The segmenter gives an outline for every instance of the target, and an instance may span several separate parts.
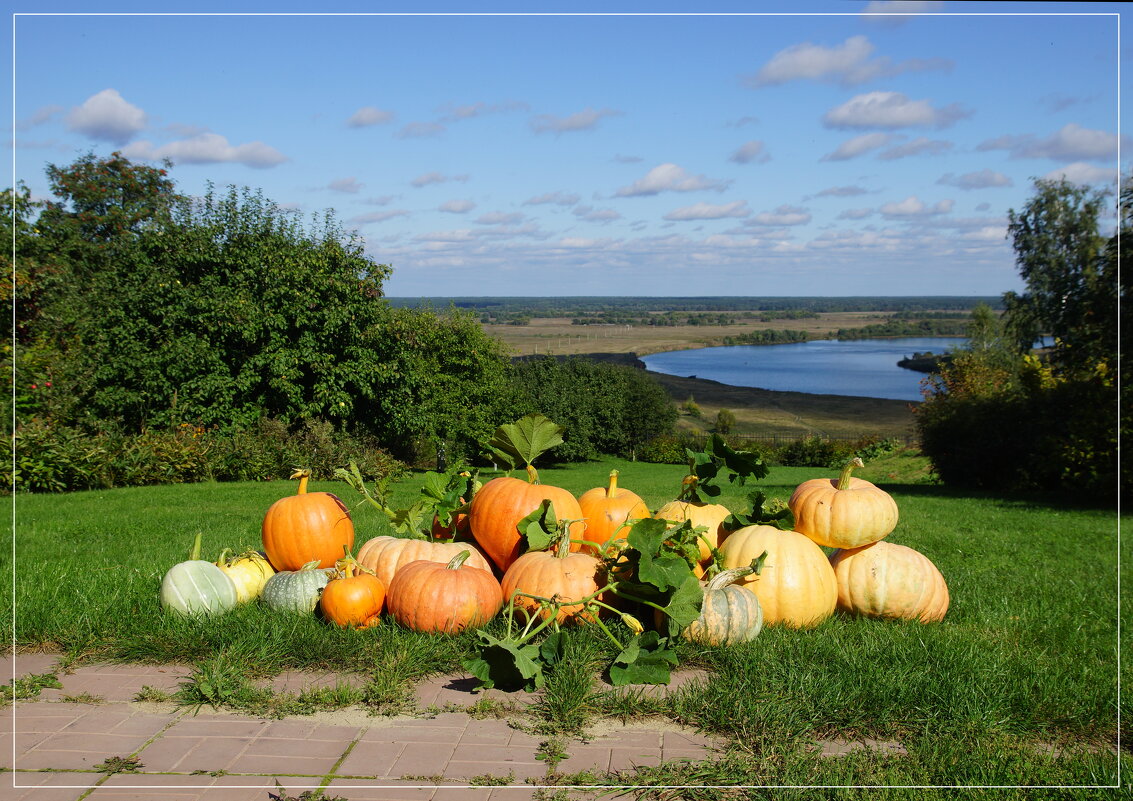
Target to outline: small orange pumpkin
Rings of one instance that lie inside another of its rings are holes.
[[[480,628],[498,613],[504,601],[500,585],[491,572],[464,563],[472,553],[467,547],[446,564],[421,560],[409,563],[398,572],[389,588],[388,609],[391,616],[401,625],[418,632],[454,634],[467,628]]]
[[[380,615],[386,595],[386,587],[376,576],[364,570],[359,570],[355,560],[349,556],[339,563],[339,573],[331,578],[323,590],[319,600],[319,605],[324,617],[339,626],[361,628],[372,626],[380,622]]]
[[[570,535],[565,531],[558,543],[550,551],[530,551],[517,558],[504,574],[501,582],[505,604],[511,599],[515,607],[523,610],[529,615],[537,615],[546,620],[551,611],[542,607],[537,599],[515,594],[516,592],[563,601],[580,600],[594,594],[605,584],[603,567],[599,559],[590,554],[570,551]],[[569,603],[559,607],[555,622],[594,622],[596,615],[582,603]]]
[[[870,617],[918,620],[924,623],[941,621],[949,608],[950,598],[946,583],[938,568],[924,555],[910,547],[885,541],[881,541],[856,548],[837,551],[829,557],[837,581],[838,609]]]
[[[483,550],[502,571],[506,571],[518,557],[522,538],[517,528],[519,522],[540,507],[544,500],[550,500],[556,516],[559,520],[578,521],[570,525],[571,537],[579,540],[584,537],[586,526],[579,503],[570,492],[562,488],[537,483],[537,472],[528,466],[528,481],[510,477],[497,477],[487,482],[475,495],[470,506],[469,521],[473,537]],[[582,544],[576,543],[571,546],[572,550],[581,550]]]
[[[627,521],[647,518],[651,516],[647,505],[638,495],[617,485],[618,471],[613,469],[609,475],[609,483],[607,487],[597,487],[586,491],[578,499],[578,503],[586,522],[585,536],[588,541],[601,545],[607,543],[616,535],[624,539],[626,531],[623,527]],[[581,549],[585,552],[594,552],[590,547]]]
[[[813,541],[796,531],[785,531],[769,525],[756,525],[742,528],[730,534],[721,549],[725,569],[749,565],[765,551],[767,555],[758,578],[753,574],[741,578],[735,583],[748,587],[759,599],[765,625],[780,623],[793,627],[807,627],[816,625],[832,615],[837,601],[837,587],[833,569],[824,552]]]
[[[891,496],[870,482],[850,476],[853,468],[863,466],[862,460],[856,457],[845,464],[838,479],[813,479],[800,483],[787,503],[795,518],[794,528],[820,545],[837,548],[854,548],[881,540],[893,531],[898,521],[898,507]]]
[[[332,568],[341,557],[345,547],[348,551],[353,549],[355,534],[349,511],[340,499],[328,492],[306,492],[311,470],[303,469],[295,472],[291,477],[300,479],[297,494],[277,500],[266,512],[262,525],[262,539],[264,552],[275,571],[296,571],[311,561],[318,560],[320,568]]]

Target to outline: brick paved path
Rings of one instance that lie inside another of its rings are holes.
[[[479,697],[471,692],[473,681],[459,677],[436,678],[417,686],[417,709],[435,712],[384,718],[353,709],[273,720],[202,709],[197,712],[170,704],[135,701],[143,687],[173,694],[191,669],[177,666],[97,665],[57,674],[62,688],[43,689],[34,699],[18,700],[7,708],[10,724],[0,736],[0,801],[115,801],[159,799],[173,801],[266,801],[270,794],[297,798],[303,791],[323,788],[326,797],[360,801],[408,799],[521,801],[544,797],[539,789],[552,769],[566,774],[589,770],[597,774],[670,760],[707,758],[718,745],[697,733],[672,726],[601,726],[584,738],[562,743],[565,756],[554,766],[536,756],[545,738],[508,724],[524,717],[517,713],[502,719],[476,717],[464,711]],[[55,657],[42,655],[8,656],[8,678],[58,672]],[[273,689],[291,692],[344,680],[334,675],[286,674],[272,681]],[[516,708],[531,702],[527,693],[495,695]],[[570,798],[591,797],[584,791],[571,791]]]

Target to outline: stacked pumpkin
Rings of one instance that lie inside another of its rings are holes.
[[[863,465],[857,457],[846,464],[838,479],[813,479],[799,484],[787,504],[795,517],[794,530],[786,531],[767,525],[748,526],[729,535],[721,549],[725,567],[741,566],[765,551],[767,555],[761,575],[744,579],[760,599],[765,622],[800,627],[813,626],[830,616],[835,609],[871,617],[941,621],[949,605],[948,589],[938,569],[926,557],[909,547],[884,541],[898,523],[898,507],[891,496],[870,482],[851,476],[852,469]],[[819,545],[836,549],[828,558]]]

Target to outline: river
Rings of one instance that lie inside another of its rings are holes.
[[[918,401],[922,399],[920,384],[926,374],[897,366],[897,361],[918,352],[946,353],[950,348],[965,345],[966,339],[953,337],[908,337],[891,339],[835,340],[816,340],[800,343],[759,346],[729,346],[665,352],[641,357],[649,370],[670,375],[707,379],[734,386],[757,387],[763,389]]]

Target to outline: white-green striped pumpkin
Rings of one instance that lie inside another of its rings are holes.
[[[201,560],[189,560],[175,565],[164,575],[161,586],[160,597],[162,607],[186,616],[210,615],[220,614],[235,607],[237,600],[237,590],[231,579],[212,562]]]
[[[319,569],[320,560],[314,560],[296,571],[280,571],[271,576],[264,586],[260,597],[271,610],[301,613],[313,613],[318,603],[322,590],[328,582],[330,573],[334,569]]]
[[[682,630],[681,635],[684,639],[700,644],[715,645],[729,645],[752,640],[760,633],[763,623],[762,609],[757,596],[745,587],[734,584],[739,578],[754,571],[750,566],[721,571],[705,586],[703,602],[699,618]]]

